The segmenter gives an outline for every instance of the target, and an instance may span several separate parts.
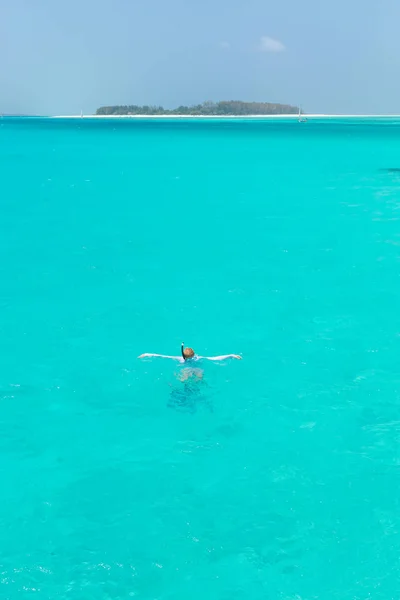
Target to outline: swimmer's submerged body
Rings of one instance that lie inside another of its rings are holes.
[[[154,357],[171,359],[183,363],[187,361],[208,360],[216,362],[225,360],[230,359],[234,359],[241,360],[242,358],[240,355],[232,354],[215,356],[213,357],[200,356],[196,354],[192,348],[184,347],[184,344],[182,342],[181,349],[181,356],[176,356],[164,355],[153,353],[144,353],[137,358],[149,358]]]
[[[210,388],[203,378],[203,370],[196,367],[185,367],[176,375],[179,382],[178,386],[170,384],[172,388],[167,406],[179,411],[193,414],[200,410],[207,410],[213,413],[213,409],[210,397]]]

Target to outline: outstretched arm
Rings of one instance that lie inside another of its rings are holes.
[[[171,359],[181,361],[182,359],[182,358],[178,356],[174,356],[164,355],[152,353],[144,353],[137,358],[140,358],[155,357]]]
[[[232,358],[233,359],[242,360],[242,357],[239,355],[233,354],[229,354],[227,355],[223,355],[212,357],[198,357],[201,358],[213,361],[223,361],[223,360]]]

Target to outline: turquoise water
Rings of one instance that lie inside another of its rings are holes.
[[[400,542],[400,366],[400,171],[400,122],[311,121],[301,125],[296,122],[57,120],[2,119],[0,123],[1,221],[1,402],[0,589],[2,598],[124,600],[132,597],[149,600],[231,600],[398,599]],[[200,386],[187,387],[177,378],[179,366],[164,360],[138,361],[141,352],[178,354],[181,340],[201,354],[243,353],[243,360],[205,366]]]

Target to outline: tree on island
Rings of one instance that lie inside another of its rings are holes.
[[[205,116],[234,116],[257,115],[273,115],[296,114],[299,112],[299,107],[276,103],[254,102],[230,101],[221,101],[216,103],[208,101],[198,105],[188,106],[180,106],[175,109],[165,109],[160,106],[148,106],[128,105],[106,106],[98,108],[95,114],[104,116],[113,115],[182,115]]]

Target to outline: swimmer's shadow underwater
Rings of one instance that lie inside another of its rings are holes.
[[[200,410],[205,409],[213,413],[213,405],[211,399],[211,389],[209,385],[203,378],[204,373],[202,369],[194,368],[184,368],[177,376],[178,381],[177,384],[169,384],[171,388],[170,396],[167,404],[168,408],[172,408],[178,411],[193,414]]]

